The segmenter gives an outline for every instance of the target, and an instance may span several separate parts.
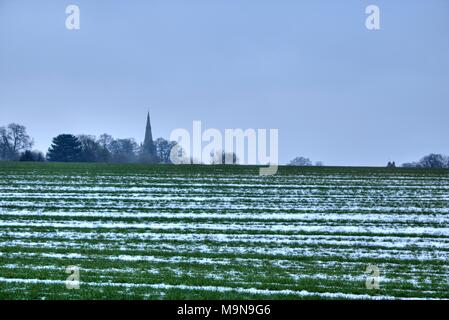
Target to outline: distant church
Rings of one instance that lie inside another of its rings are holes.
[[[141,148],[141,161],[147,163],[157,163],[158,159],[155,146],[153,140],[151,125],[150,120],[150,115],[148,111],[146,127],[145,136],[144,142]]]

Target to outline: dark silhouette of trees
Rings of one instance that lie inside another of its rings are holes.
[[[105,133],[101,135],[100,136],[97,141],[101,146],[103,148],[109,151],[109,149],[108,149],[110,145],[114,139],[111,135]]]
[[[403,167],[410,168],[449,168],[449,157],[439,154],[430,154],[420,159],[422,160],[418,161],[420,162],[405,163],[401,166]]]
[[[101,142],[97,140],[95,136],[87,135],[80,135],[77,137],[81,144],[82,151],[81,153],[81,157],[80,161],[85,162],[108,162],[110,158],[110,153],[106,146],[103,146]]]
[[[0,159],[5,160],[18,160],[20,156],[20,153],[31,148],[33,144],[32,140],[26,131],[26,127],[15,123],[12,123],[5,127],[0,127]]]
[[[111,135],[104,133],[98,138],[97,142],[100,146],[100,154],[99,158],[103,161],[106,162],[110,162],[112,157],[110,149],[111,144],[114,140],[114,139]]]
[[[109,144],[108,148],[111,155],[111,161],[118,163],[128,163],[137,162],[137,156],[139,149],[138,145],[134,139],[115,139]]]
[[[47,157],[49,161],[68,162],[101,162],[124,163],[138,163],[136,162],[149,163],[143,159],[141,149],[134,139],[115,139],[111,136],[107,134],[102,134],[98,139],[92,135],[80,135],[76,136],[68,134],[60,135],[53,139],[53,143],[48,152]],[[158,138],[154,143],[157,153],[157,159],[153,163],[171,163],[170,158],[170,153],[172,149],[176,144],[175,142],[170,142],[162,138]]]
[[[45,160],[45,158],[42,152],[38,151],[33,151],[27,150],[20,154],[20,156],[19,161],[30,162],[44,162]]]
[[[320,167],[324,166],[324,163],[321,161],[316,161],[315,164],[308,158],[300,156],[301,157],[297,157],[290,161],[288,165],[293,166],[314,166]]]
[[[390,160],[387,165],[387,168],[396,168],[396,164],[395,161],[391,162]]]
[[[47,156],[48,161],[57,162],[77,162],[82,160],[82,144],[76,136],[69,134],[61,134],[54,138],[51,146],[48,151]]]
[[[301,157],[297,157],[290,161],[289,165],[294,166],[311,166],[313,165],[311,160],[309,158]]]
[[[405,168],[418,168],[419,166],[420,165],[416,162],[411,162],[407,163],[403,163],[401,166]]]
[[[99,147],[99,145],[96,141],[96,139],[94,136],[86,135],[78,135],[77,137],[81,145],[81,150],[80,161],[85,162],[98,162],[97,155]]]
[[[162,138],[158,138],[154,143],[156,149],[156,153],[158,158],[159,163],[169,164],[173,162],[171,160],[170,157],[171,151],[172,149],[177,143],[173,141],[169,141]]]
[[[439,154],[430,154],[430,155],[423,157],[419,162],[420,166],[426,168],[446,168],[448,165],[448,159],[446,156]]]
[[[51,146],[47,154],[47,160],[57,162],[103,162],[128,163],[137,162],[137,157],[139,148],[134,139],[113,139],[110,135],[104,134],[97,140],[96,136],[88,135],[80,135],[76,136],[69,134],[63,134],[54,138]]]

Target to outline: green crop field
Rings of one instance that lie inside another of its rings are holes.
[[[316,167],[312,168],[280,167],[277,176],[260,177],[256,166],[162,166],[91,164],[11,163],[0,163],[0,299],[7,299],[314,299],[419,298],[449,298],[449,170]],[[67,285],[76,283],[65,270],[70,266],[79,271],[79,289]],[[366,273],[368,265],[379,273]]]

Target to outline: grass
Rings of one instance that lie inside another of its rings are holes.
[[[445,230],[449,222],[449,171],[444,169],[308,167],[280,167],[277,176],[259,177],[257,166],[136,165],[37,163],[20,163],[0,162],[0,299],[282,299],[401,298],[449,298],[449,231]],[[380,268],[380,290],[368,290],[365,285],[366,267],[372,263]],[[64,284],[68,276],[64,269],[72,264],[80,268],[80,290],[68,290]],[[74,216],[83,212],[88,216]],[[140,217],[136,214],[154,214]]]

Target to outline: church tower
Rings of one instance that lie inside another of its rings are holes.
[[[156,149],[153,141],[151,125],[149,112],[148,111],[147,119],[145,135],[144,143],[143,143],[141,152],[142,160],[145,162],[150,162],[152,163],[157,162],[157,158]]]

